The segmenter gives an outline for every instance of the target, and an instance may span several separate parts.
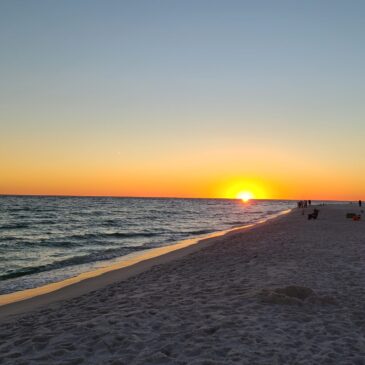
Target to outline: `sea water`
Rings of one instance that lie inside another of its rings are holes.
[[[275,215],[296,205],[294,201],[262,200],[255,200],[245,203],[239,200],[219,199],[126,198],[102,197],[57,197],[35,196],[0,196],[0,294],[36,287],[53,282],[62,280],[115,262],[127,255],[144,250],[176,243],[184,239],[203,236],[209,233],[254,223]]]

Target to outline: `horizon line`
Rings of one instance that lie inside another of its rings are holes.
[[[115,198],[146,199],[188,199],[192,200],[193,199],[201,200],[205,199],[216,200],[242,200],[238,198],[201,197],[185,197],[163,196],[135,196],[113,195],[85,195],[51,194],[12,194],[0,193],[0,197],[4,196],[23,197],[48,197],[83,198]],[[304,200],[319,201],[348,202],[357,201],[355,200],[347,200],[325,199],[296,199],[281,198],[283,199],[275,198],[254,198],[249,200],[258,201],[264,200],[279,201],[297,201]]]

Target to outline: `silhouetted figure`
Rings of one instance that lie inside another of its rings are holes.
[[[358,203],[359,205],[360,208],[362,205],[362,201],[360,199]]]
[[[313,213],[308,214],[308,220],[315,219],[317,219],[319,211],[318,209],[314,209]]]
[[[311,205],[311,200],[310,201],[309,199],[308,204]]]

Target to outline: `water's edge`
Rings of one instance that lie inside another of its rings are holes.
[[[73,277],[60,281],[29,289],[22,290],[7,294],[0,295],[0,306],[4,306],[26,300],[52,293],[61,289],[72,286],[76,284],[82,284],[86,280],[99,278],[106,274],[129,268],[138,264],[149,261],[176,251],[182,250],[194,245],[231,233],[249,228],[255,227],[263,223],[270,221],[293,211],[293,209],[287,209],[269,217],[263,219],[255,223],[220,231],[213,232],[203,236],[195,237],[183,240],[175,244],[171,245],[148,249],[124,256],[116,263],[90,271],[84,272]],[[95,287],[90,286],[90,291],[95,290]],[[147,266],[147,269],[153,265]],[[84,294],[80,292],[79,295]]]
[[[65,198],[1,197],[0,202],[0,285],[0,295],[38,287],[70,278],[85,272],[91,271],[117,263],[127,255],[144,253],[147,249],[172,245],[187,239],[201,237],[215,232],[243,226],[257,222],[294,206],[294,201],[255,200],[247,204],[237,200],[206,199],[202,200],[190,199],[153,199]]]

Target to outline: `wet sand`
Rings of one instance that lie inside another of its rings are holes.
[[[86,294],[66,300],[62,297],[38,309],[29,305],[25,314],[6,316],[4,307],[0,307],[0,364],[365,364],[365,269],[365,219],[356,222],[345,218],[345,213],[360,211],[355,205],[321,206],[318,219],[309,221],[298,210],[256,227],[212,239],[197,251],[159,263],[122,281],[117,281]]]

